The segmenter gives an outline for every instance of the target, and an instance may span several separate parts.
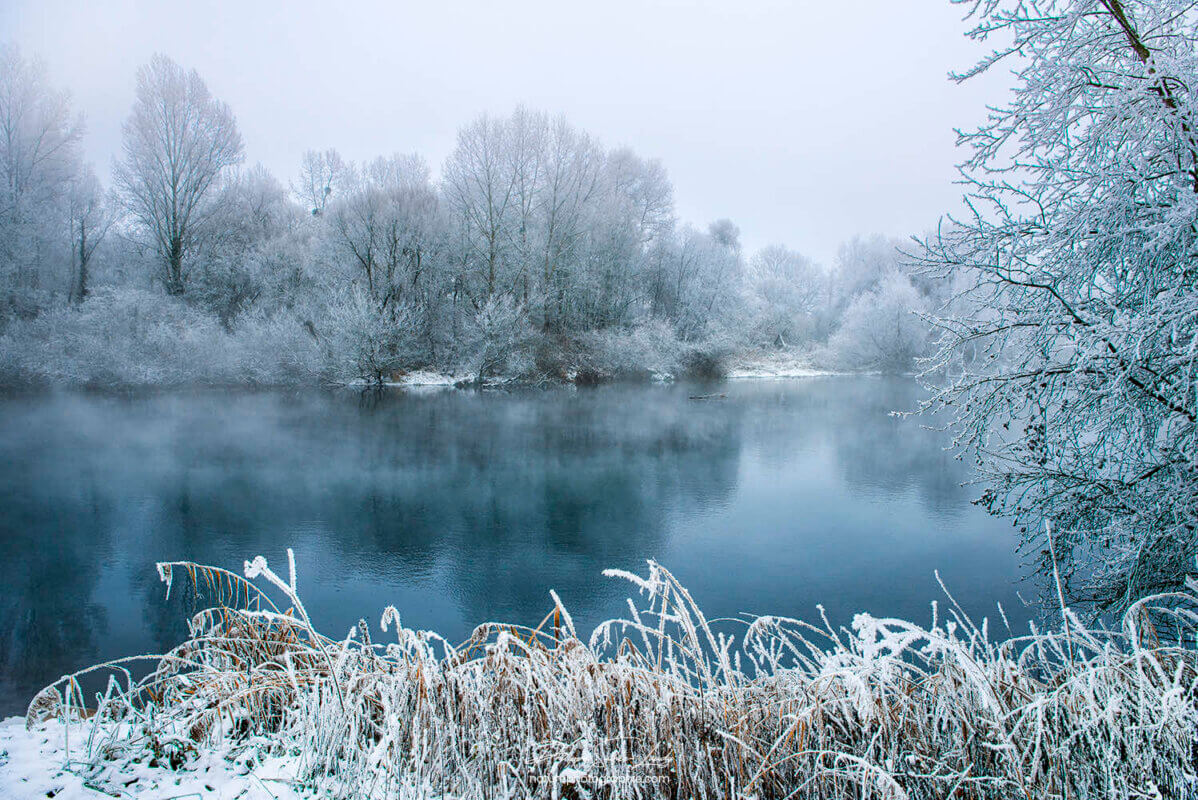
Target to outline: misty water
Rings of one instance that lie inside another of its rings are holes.
[[[656,558],[681,577],[710,616],[773,613],[815,619],[821,602],[836,623],[848,623],[856,610],[928,620],[931,601],[941,597],[935,569],[969,612],[992,615],[997,600],[1017,627],[1031,615],[1018,599],[1020,566],[1013,529],[969,504],[979,489],[961,486],[969,471],[944,450],[946,435],[888,412],[915,407],[921,392],[909,379],[819,378],[802,380],[477,392],[190,391],[123,394],[57,393],[0,397],[0,690],[0,715],[21,714],[33,691],[67,672],[112,657],[167,649],[184,635],[186,608],[177,598],[168,603],[154,568],[156,560],[188,559],[239,569],[244,559],[262,554],[282,571],[288,545],[296,549],[300,591],[319,628],[339,638],[362,616],[376,626],[383,606],[394,603],[407,626],[436,629],[451,640],[462,640],[479,621],[537,623],[551,607],[548,590],[556,589],[582,630],[622,611],[631,586],[600,574],[606,566],[643,571],[645,559]]]

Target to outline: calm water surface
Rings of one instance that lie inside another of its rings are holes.
[[[710,616],[774,613],[814,619],[821,602],[835,622],[848,622],[855,610],[927,620],[938,571],[968,611],[986,614],[1000,601],[1016,626],[1029,617],[1016,596],[1020,568],[1011,527],[971,506],[967,470],[943,451],[945,436],[887,412],[914,407],[921,395],[911,381],[874,378],[823,378],[791,381],[478,393],[459,391],[371,394],[271,391],[212,391],[121,395],[57,394],[0,397],[0,715],[21,713],[33,692],[64,673],[115,656],[166,650],[185,633],[184,607],[164,600],[154,561],[189,559],[239,569],[244,559],[263,554],[282,572],[288,545],[296,549],[300,591],[319,628],[338,637],[362,616],[375,624],[384,605],[396,604],[406,626],[432,628],[457,641],[483,620],[537,623],[551,607],[548,590],[556,589],[582,630],[621,612],[629,585],[600,576],[606,566],[642,571],[646,558],[659,559],[685,582]],[[705,401],[688,396],[713,392],[725,394]]]

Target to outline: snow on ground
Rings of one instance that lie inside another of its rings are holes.
[[[88,726],[73,725],[68,733],[62,722],[54,721],[37,725],[27,732],[24,718],[12,717],[0,722],[0,796],[8,800],[46,800],[96,800],[115,797],[130,798],[193,800],[294,800],[303,796],[293,789],[294,761],[276,757],[260,759],[256,748],[246,748],[236,752],[216,753],[204,751],[177,772],[166,766],[116,762],[100,771],[92,771],[83,760]]]
[[[398,380],[387,384],[394,386],[454,386],[460,379],[447,374],[434,371],[420,370],[407,373]]]
[[[728,371],[726,377],[731,380],[754,379],[776,379],[817,377],[844,374],[839,372],[813,368],[806,359],[785,353],[776,354],[746,359],[734,364]]]

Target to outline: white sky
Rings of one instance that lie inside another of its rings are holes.
[[[120,127],[133,101],[134,70],[157,50],[199,71],[215,95],[233,106],[246,142],[248,163],[262,162],[285,181],[293,177],[304,149],[333,147],[355,160],[396,152],[419,152],[436,170],[452,148],[457,128],[481,112],[506,113],[520,103],[566,116],[610,145],[627,144],[642,155],[662,158],[673,180],[680,219],[702,225],[726,215],[739,225],[748,248],[782,242],[829,264],[839,242],[859,232],[905,235],[931,228],[942,213],[956,208],[954,126],[967,127],[983,119],[986,104],[1002,100],[1004,75],[959,86],[947,80],[947,71],[972,65],[983,49],[964,38],[963,8],[942,0],[691,0],[606,0],[584,4],[570,0],[318,2],[307,0],[92,0],[6,0],[0,6],[0,37],[45,60],[55,83],[70,90],[88,125],[87,148],[103,176],[119,148]]]

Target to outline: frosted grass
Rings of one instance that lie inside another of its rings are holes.
[[[985,620],[975,624],[947,594],[946,604],[933,603],[930,625],[858,615],[848,629],[778,617],[711,621],[669,570],[651,561],[645,575],[608,571],[636,589],[625,618],[604,622],[584,641],[557,595],[549,593],[550,612],[536,629],[492,622],[478,627],[468,641],[457,646],[431,632],[407,629],[395,607],[383,611],[378,642],[364,620],[338,640],[316,632],[301,598],[291,551],[286,577],[275,573],[261,556],[245,564],[243,574],[185,562],[158,565],[169,592],[183,579],[214,602],[192,618],[187,641],[153,660],[150,675],[134,680],[128,666],[145,656],[92,668],[111,675],[106,691],[85,699],[78,675],[66,676],[37,695],[28,710],[27,725],[54,718],[67,723],[75,770],[94,776],[117,774],[112,765],[150,760],[182,770],[216,752],[239,752],[251,745],[272,758],[292,758],[295,790],[337,797],[578,798],[816,798],[1193,797],[1198,790],[1195,760],[1198,670],[1194,646],[1198,586],[1136,602],[1115,631],[1088,627],[1063,608],[1058,630],[996,635]]]

